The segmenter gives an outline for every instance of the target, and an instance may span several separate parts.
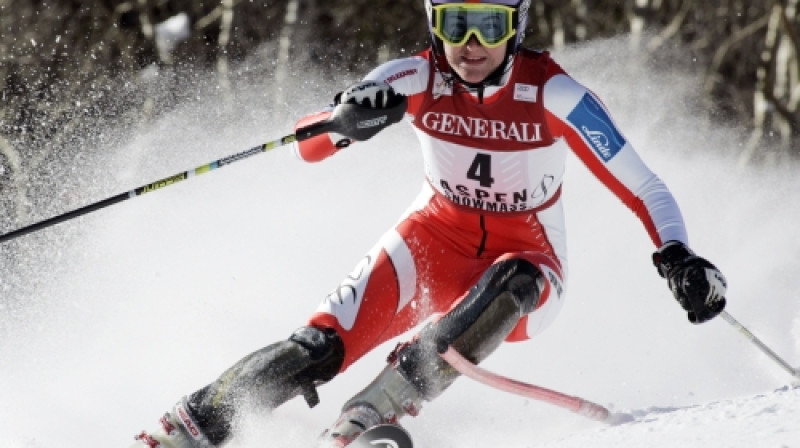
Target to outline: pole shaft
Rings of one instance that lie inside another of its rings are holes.
[[[0,235],[0,243],[37,231],[109,206],[137,196],[164,188],[197,175],[203,174],[233,163],[287,144],[316,135],[317,129],[312,132],[305,131],[300,139],[295,133],[281,138],[214,161],[197,167],[159,180],[96,202],[33,224],[18,229],[4,234]]]
[[[720,314],[723,319],[734,327],[764,353],[788,372],[793,376],[800,378],[800,370],[794,368],[772,350],[737,320],[726,311],[723,310]]]

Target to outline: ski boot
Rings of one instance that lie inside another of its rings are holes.
[[[357,437],[367,429],[380,424],[391,423],[396,425],[399,418],[405,415],[416,416],[421,408],[423,399],[417,388],[403,377],[392,365],[388,365],[375,380],[361,392],[346,403],[339,418],[330,429],[324,432],[322,438],[323,444],[329,447],[341,448],[348,445]]]
[[[130,448],[144,448],[145,446],[151,448],[213,448],[213,446],[199,431],[196,424],[187,413],[182,403],[175,406],[173,412],[167,412],[160,420],[160,427],[154,431],[150,433],[144,431],[135,437],[136,441]]]

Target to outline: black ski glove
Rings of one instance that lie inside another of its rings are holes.
[[[726,279],[717,268],[705,259],[694,254],[689,248],[679,241],[669,241],[653,254],[653,262],[661,276],[668,280],[669,287],[676,299],[687,312],[690,322],[697,324],[710,320],[717,315],[724,309],[726,302],[725,296],[727,287]]]
[[[346,147],[353,141],[366,141],[388,126],[400,121],[405,114],[407,107],[407,99],[405,95],[399,94],[386,82],[368,81],[362,81],[351,86],[335,95],[332,114],[326,120],[314,123],[296,130],[296,140],[301,141],[325,133],[337,133],[338,147]]]
[[[351,86],[336,95],[334,99],[334,109],[331,119],[335,124],[335,132],[354,140],[361,141],[367,140],[389,125],[399,122],[403,117],[407,108],[407,96],[396,93],[392,87],[386,82],[369,81],[362,81]]]

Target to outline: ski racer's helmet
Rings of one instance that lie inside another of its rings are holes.
[[[508,53],[514,55],[519,49],[524,37],[531,0],[425,0],[425,7],[428,19],[428,25],[434,48],[438,50],[444,41],[457,46],[466,43],[474,35],[485,47],[496,47],[509,41]]]

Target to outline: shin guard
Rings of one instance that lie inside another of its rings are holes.
[[[479,363],[495,351],[513,329],[521,317],[532,311],[538,303],[545,279],[539,269],[525,259],[512,258],[497,262],[486,271],[479,281],[457,305],[438,320],[425,326],[412,342],[397,349],[394,358],[397,370],[410,382],[415,385],[426,400],[431,400],[437,396],[456,379],[458,373],[438,356],[437,347],[443,345],[451,345],[460,353],[474,363]]]
[[[235,410],[243,404],[254,404],[272,409],[298,395],[303,395],[309,405],[313,407],[319,400],[315,387],[330,380],[338,373],[344,358],[343,342],[333,330],[325,330],[312,327],[302,327],[287,340],[274,343],[247,356],[226,371],[214,382],[187,397],[186,408],[203,433],[214,445],[218,445],[229,437]]]

